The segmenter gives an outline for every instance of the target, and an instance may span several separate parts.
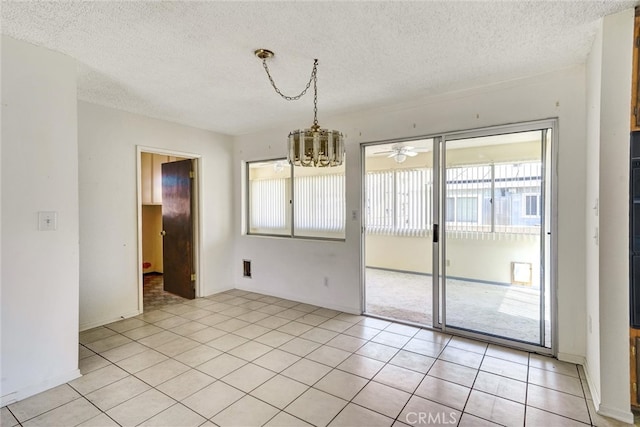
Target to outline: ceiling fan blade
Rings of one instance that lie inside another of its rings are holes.
[[[386,157],[389,158],[396,157],[399,153],[397,152],[393,152]]]
[[[401,154],[403,154],[410,157],[413,157],[418,155],[418,153],[411,151],[406,151]]]

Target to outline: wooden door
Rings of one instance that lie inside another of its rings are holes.
[[[189,299],[195,299],[195,282],[192,275],[194,270],[193,255],[193,226],[192,203],[192,159],[162,164],[162,212],[163,236],[164,290]]]

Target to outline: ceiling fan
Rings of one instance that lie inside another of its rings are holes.
[[[382,155],[387,154],[387,158],[393,158],[397,163],[401,163],[405,161],[409,157],[413,157],[417,156],[419,152],[426,152],[431,151],[427,148],[415,147],[407,145],[397,144],[393,144],[389,150],[381,151],[374,154],[377,155]]]

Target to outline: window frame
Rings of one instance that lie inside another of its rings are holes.
[[[295,219],[295,166],[291,165],[284,156],[279,158],[259,159],[244,162],[244,174],[245,186],[244,191],[245,205],[243,234],[249,236],[253,236],[283,238],[311,240],[333,241],[342,242],[346,241],[346,227],[347,223],[346,206],[346,166],[345,162],[344,187],[344,193],[345,197],[344,204],[344,210],[343,237],[316,236],[312,236],[296,234]],[[278,162],[280,161],[284,162],[284,169],[289,168],[288,178],[289,180],[285,193],[289,195],[288,206],[284,209],[287,212],[288,222],[285,218],[285,225],[289,232],[280,234],[257,232],[251,230],[251,184],[250,173],[252,164],[261,163]]]
[[[540,203],[540,194],[536,193],[522,193],[522,218],[540,218],[541,214]],[[528,205],[528,200],[529,196],[535,198],[536,208],[536,214],[529,214],[528,211],[529,203]]]

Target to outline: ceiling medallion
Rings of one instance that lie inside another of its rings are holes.
[[[344,158],[344,139],[342,133],[336,130],[323,129],[318,125],[317,114],[317,72],[318,60],[315,59],[309,82],[301,93],[295,96],[284,95],[277,87],[268,69],[267,60],[275,56],[272,51],[265,49],[259,49],[254,52],[257,57],[262,60],[263,66],[273,88],[281,97],[289,101],[296,101],[306,94],[312,83],[314,94],[314,120],[310,128],[294,130],[289,133],[288,140],[288,162],[294,166],[313,167],[330,167],[342,165]]]

